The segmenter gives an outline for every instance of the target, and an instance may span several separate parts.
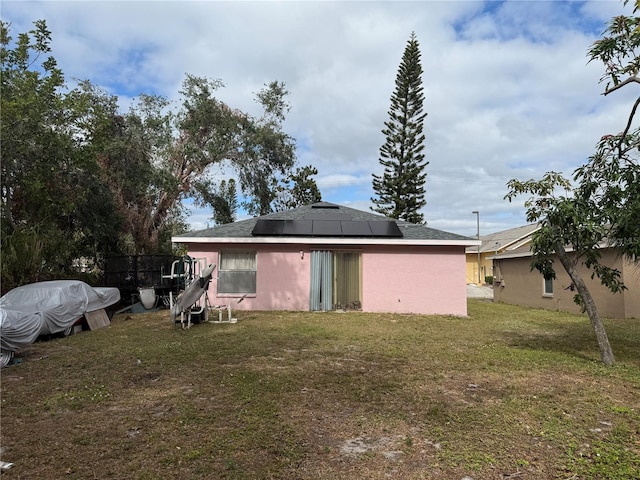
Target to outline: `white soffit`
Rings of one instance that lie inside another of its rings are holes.
[[[299,237],[293,238],[271,237],[173,237],[171,241],[175,243],[204,244],[214,243],[217,244],[287,244],[324,245],[397,245],[424,246],[476,246],[481,245],[481,241],[472,239],[466,240],[411,239],[350,238],[322,237],[324,238],[310,237]]]

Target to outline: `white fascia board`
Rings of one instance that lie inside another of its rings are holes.
[[[529,249],[529,251],[517,253],[512,253],[512,254],[505,252],[498,255],[499,256],[488,257],[488,259],[498,260],[503,259],[515,258],[532,257],[533,253]],[[606,242],[602,242],[598,244],[597,248],[603,249],[611,247]],[[574,252],[574,248],[569,246],[565,248],[565,252],[570,253]]]
[[[528,252],[514,253],[516,254],[501,253],[497,256],[487,257],[487,260],[500,260],[504,259],[521,258],[530,257],[533,255],[532,254],[529,250]]]
[[[434,239],[430,240],[410,239],[388,239],[384,240],[377,238],[337,238],[299,237],[295,238],[289,237],[261,237],[259,238],[251,237],[172,237],[172,243],[186,243],[205,244],[209,243],[224,244],[299,244],[322,245],[397,245],[420,246],[469,246],[480,245],[481,241],[472,239],[468,240],[440,240]]]

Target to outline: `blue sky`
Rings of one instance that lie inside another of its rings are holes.
[[[225,84],[218,97],[235,108],[259,114],[253,98],[263,85],[275,79],[286,83],[291,107],[284,129],[297,140],[299,164],[313,164],[318,170],[317,181],[324,200],[369,211],[372,173],[381,173],[378,156],[398,66],[411,31],[415,32],[421,47],[423,73],[427,169],[425,217],[430,227],[470,236],[476,234],[476,217],[470,212],[480,210],[481,233],[489,233],[525,224],[523,201],[510,204],[503,199],[509,178],[533,179],[552,169],[568,175],[585,161],[602,135],[622,131],[632,101],[631,92],[602,97],[601,65],[587,62],[586,52],[593,41],[599,38],[609,18],[630,10],[615,0],[591,2],[519,1],[508,2],[434,1],[331,2],[111,1],[3,1],[1,19],[12,23],[13,35],[28,30],[36,19],[45,19],[53,35],[52,52],[70,83],[75,79],[87,79],[119,96],[124,109],[138,93],[157,94],[176,100],[185,73],[221,79]],[[205,228],[212,212],[193,208],[189,217],[192,228]]]

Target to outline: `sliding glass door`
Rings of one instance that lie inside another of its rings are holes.
[[[360,310],[362,306],[361,299],[361,256],[360,252],[338,251],[328,251],[312,250],[311,255],[311,278],[310,311],[328,311],[336,309],[355,310]]]

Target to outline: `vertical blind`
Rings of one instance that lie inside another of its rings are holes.
[[[332,294],[333,273],[332,270],[332,251],[314,251],[311,251],[311,281],[310,304],[310,311],[317,311],[319,310],[328,311],[333,309]]]
[[[334,289],[333,294],[334,306],[344,309],[359,309],[361,305],[360,298],[360,254],[356,252],[334,252]]]
[[[336,308],[347,309],[361,309],[361,283],[360,252],[337,252],[312,250],[311,255],[311,278],[310,311],[329,311]]]

